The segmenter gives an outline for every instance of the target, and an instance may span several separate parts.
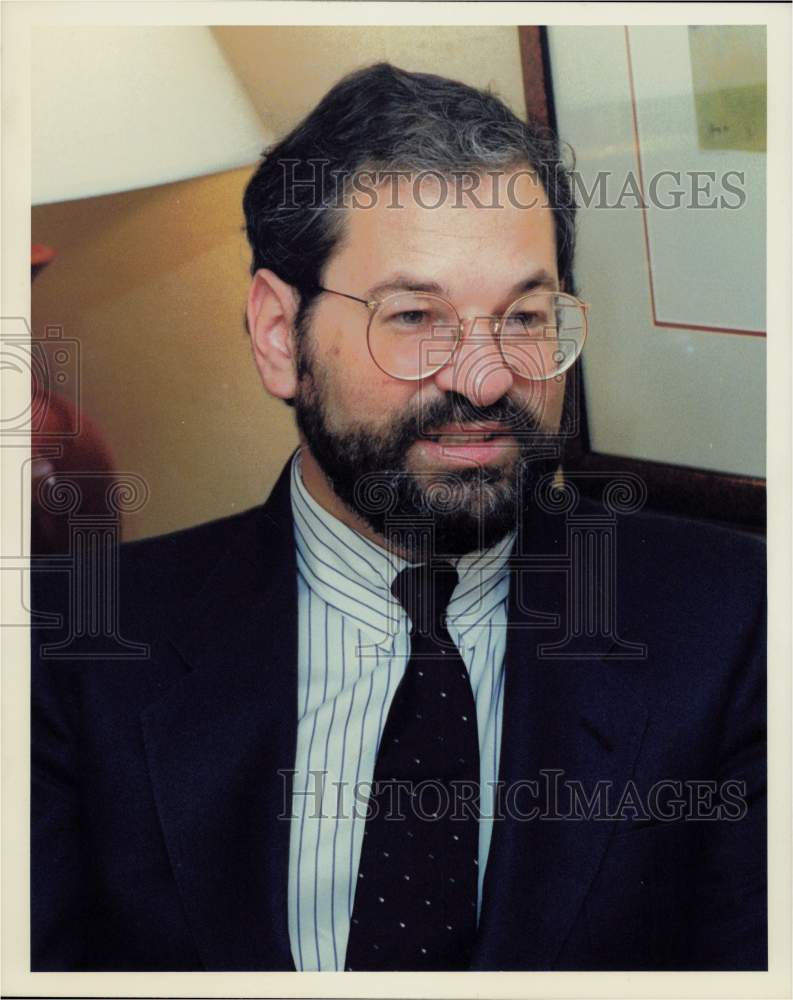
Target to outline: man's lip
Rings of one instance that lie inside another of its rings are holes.
[[[468,443],[480,440],[487,440],[510,433],[500,422],[487,422],[447,425],[422,435],[432,441],[442,440],[450,442],[454,439],[458,439],[462,442]]]

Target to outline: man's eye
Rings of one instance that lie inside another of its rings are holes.
[[[547,326],[547,317],[542,313],[535,311],[530,312],[524,311],[510,315],[505,323],[505,328],[507,332],[517,333],[528,330],[534,330]]]
[[[427,325],[429,321],[429,315],[426,311],[416,310],[410,310],[397,313],[392,317],[391,321],[400,325],[408,327],[421,326]]]

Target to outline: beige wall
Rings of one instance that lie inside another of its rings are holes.
[[[114,453],[117,468],[144,476],[152,493],[146,506],[126,523],[126,538],[142,537],[211,519],[260,502],[296,441],[291,410],[266,396],[257,378],[243,324],[248,262],[247,244],[241,231],[241,193],[249,172],[245,169],[180,183],[77,202],[37,207],[33,213],[33,240],[57,247],[58,257],[34,282],[32,327],[40,334],[47,324],[63,324],[65,336],[80,339],[82,363],[80,386],[83,409],[100,425]]]
[[[249,94],[266,127],[280,135],[308,113],[334,82],[346,73],[379,61],[388,61],[409,71],[434,73],[462,80],[477,87],[492,87],[521,117],[526,117],[517,29],[512,26],[443,26],[421,27],[388,26],[344,27],[233,27],[214,27],[212,32]]]
[[[144,537],[231,513],[262,501],[296,442],[291,409],[265,395],[254,369],[243,323],[249,256],[242,231],[241,193],[251,170],[243,169],[178,183],[75,202],[36,207],[33,211],[33,240],[54,246],[59,257],[37,278],[33,290],[34,335],[50,324],[63,325],[65,336],[79,338],[82,349],[81,394],[83,408],[102,428],[120,469],[144,476],[152,492],[146,507],[125,522],[126,538]],[[345,71],[385,58],[408,69],[437,71],[481,86],[491,84],[520,113],[524,109],[516,28],[214,28],[226,56],[248,90],[266,126],[277,135],[296,122]]]

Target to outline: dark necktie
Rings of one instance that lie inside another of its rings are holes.
[[[480,772],[476,708],[467,670],[445,627],[445,610],[459,576],[448,562],[407,568],[398,575],[391,589],[411,620],[411,653],[405,674],[394,696],[378,749],[364,835],[345,965],[348,970],[467,970],[476,933],[479,789]]]

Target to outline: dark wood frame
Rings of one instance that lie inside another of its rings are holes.
[[[647,507],[657,511],[705,520],[756,533],[764,533],[766,520],[766,484],[764,479],[716,472],[595,452],[590,447],[585,395],[585,361],[579,362],[579,378],[569,381],[570,389],[577,394],[576,409],[579,417],[577,432],[566,446],[564,465],[569,471],[608,474],[632,473],[641,477],[648,490]],[[518,31],[527,113],[555,130],[556,121],[546,29],[541,26],[519,26]],[[576,484],[585,493],[587,479]],[[601,488],[593,478],[593,491]]]

